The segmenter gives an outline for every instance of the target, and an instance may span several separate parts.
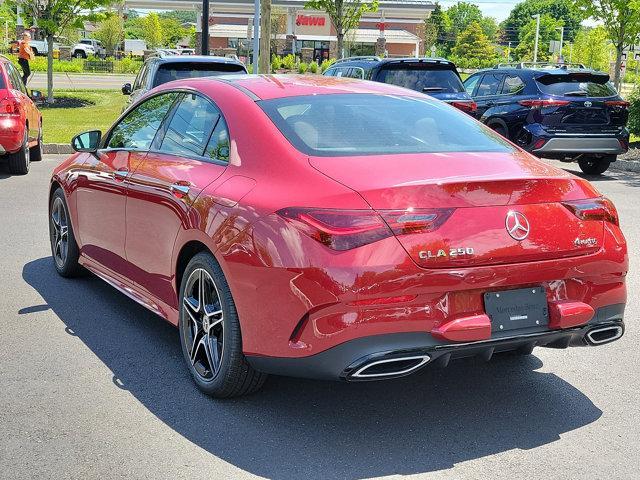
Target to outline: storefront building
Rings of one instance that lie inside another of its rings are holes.
[[[424,54],[423,37],[424,22],[435,6],[430,0],[380,0],[378,11],[374,13],[365,13],[361,19],[359,27],[348,33],[345,39],[345,55],[367,55],[412,56]],[[337,56],[337,39],[336,32],[327,13],[304,9],[306,0],[272,0],[272,52],[281,55],[292,53],[306,61],[313,60],[319,61]],[[210,35],[209,44],[211,53],[223,55],[235,54],[244,57],[250,55],[254,6],[253,0],[217,0],[210,4],[210,16],[209,21]],[[201,3],[193,0],[127,0],[125,5],[129,8],[201,10]]]

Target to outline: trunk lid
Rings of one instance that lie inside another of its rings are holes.
[[[417,265],[427,268],[465,267],[544,260],[589,254],[598,250],[604,236],[604,226],[602,221],[581,221],[560,202],[597,197],[598,193],[586,181],[543,163],[521,152],[504,153],[452,153],[343,157],[310,157],[310,163],[319,171],[358,192],[376,211],[445,209],[450,217],[434,231],[395,235]],[[521,213],[530,227],[527,237],[518,241],[507,230],[515,214],[523,224]]]

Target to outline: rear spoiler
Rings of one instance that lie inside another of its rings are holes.
[[[545,85],[548,85],[564,81],[586,81],[601,84],[605,84],[610,81],[610,76],[603,72],[575,71],[573,72],[550,72],[536,77],[537,81]]]

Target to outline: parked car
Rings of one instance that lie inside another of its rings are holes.
[[[476,107],[475,103],[464,89],[460,76],[454,63],[440,58],[383,58],[374,57],[352,57],[339,60],[326,70],[324,75],[328,76],[358,78],[396,85],[427,94],[433,97],[446,102],[467,113],[473,114]]]
[[[605,172],[618,155],[628,151],[629,133],[626,128],[629,103],[623,100],[610,82],[608,73],[586,69],[582,65],[554,64],[508,64],[481,71],[467,78],[464,83],[466,89],[478,105],[476,115],[481,121],[534,155],[571,162],[577,161],[582,171],[589,174],[600,174]]]
[[[564,347],[606,344],[623,336],[628,254],[614,205],[585,180],[533,158],[469,116],[419,93],[388,85],[335,78],[290,75],[236,76],[184,80],[163,85],[144,96],[106,132],[88,131],[72,140],[76,153],[56,168],[51,181],[49,210],[52,260],[60,276],[73,276],[83,267],[179,328],[185,363],[199,389],[221,398],[257,391],[268,373],[349,381],[383,379],[406,375],[432,364],[444,366],[452,359],[476,355],[486,359],[501,351],[529,354],[535,346]]]
[[[95,56],[102,57],[106,56],[106,51],[102,45],[100,41],[93,39],[82,39],[72,47],[72,56],[76,58],[87,58],[90,56]]]
[[[38,161],[42,159],[42,117],[34,101],[42,97],[41,92],[33,90],[30,96],[17,69],[6,57],[0,55],[0,159],[7,161],[9,170],[12,174],[24,175],[28,173],[31,161]]]
[[[173,80],[230,74],[246,74],[247,70],[244,64],[237,60],[223,57],[211,56],[187,56],[173,55],[167,56],[159,55],[146,59],[133,84],[127,83],[122,86],[122,94],[131,96],[125,109],[148,91],[155,87]]]

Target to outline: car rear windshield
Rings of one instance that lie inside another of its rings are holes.
[[[536,80],[542,93],[560,96],[606,97],[616,96],[617,92],[613,86],[608,80],[608,75],[586,75],[582,74],[576,75],[570,75],[563,74],[559,75],[544,75]]]
[[[467,115],[447,105],[426,97],[413,97],[367,94],[332,94],[328,95],[300,96],[261,101],[257,102],[287,139],[301,152],[314,156],[339,156],[451,152],[503,152],[512,151],[514,147]]]
[[[420,63],[412,64],[402,63],[400,64],[392,64],[384,67],[378,75],[377,80],[384,83],[391,84],[426,93],[458,93],[464,91],[464,87],[456,72],[449,68],[439,68],[429,64]]]
[[[179,63],[171,63],[160,65],[154,80],[153,85],[155,87],[171,81],[184,79],[223,75],[237,73],[245,73],[244,67],[236,64],[212,63],[181,62]]]

